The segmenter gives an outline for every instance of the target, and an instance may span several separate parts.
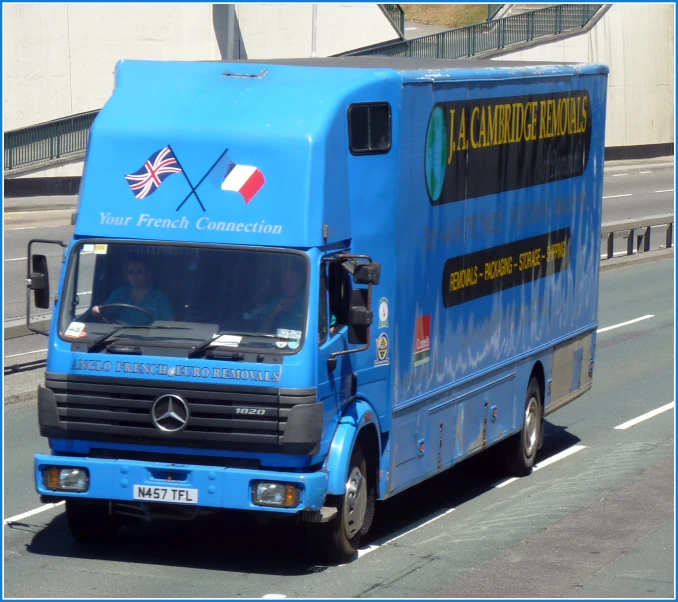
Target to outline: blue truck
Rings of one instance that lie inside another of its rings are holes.
[[[544,417],[591,389],[597,324],[607,68],[600,65],[361,58],[316,59],[218,62],[121,61],[117,66],[114,92],[92,126],[71,242],[63,243],[64,261],[55,298],[51,297],[46,258],[29,247],[28,290],[36,308],[53,308],[45,382],[38,390],[39,427],[52,453],[34,455],[36,489],[44,502],[64,500],[70,531],[78,541],[99,541],[114,534],[122,516],[191,518],[205,511],[232,509],[297,521],[333,563],[352,559],[370,527],[378,503],[494,445],[509,474],[528,475],[543,440]]]

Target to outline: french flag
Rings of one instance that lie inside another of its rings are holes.
[[[241,194],[248,205],[265,183],[265,178],[262,172],[257,167],[237,164],[230,160],[226,152],[215,166],[214,176],[217,176],[214,180],[221,190],[237,192]]]

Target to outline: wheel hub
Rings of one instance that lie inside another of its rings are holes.
[[[343,519],[346,536],[351,539],[357,535],[363,526],[367,504],[367,489],[364,477],[358,467],[353,467],[348,479],[346,486],[346,492],[344,498]]]
[[[525,452],[527,457],[531,457],[534,453],[536,449],[539,429],[538,410],[538,402],[535,397],[531,397],[526,407],[525,416]]]

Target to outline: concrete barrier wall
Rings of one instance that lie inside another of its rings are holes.
[[[42,4],[13,4],[4,6],[4,78],[6,90],[3,100],[6,130],[14,129],[82,112],[101,108],[113,91],[115,64],[122,58],[170,60],[200,60],[221,58],[212,20],[212,6],[207,4],[130,4],[46,3]]]
[[[308,3],[296,4],[242,4],[235,5],[243,37],[244,48],[249,59],[310,57],[312,44],[312,17],[313,5]],[[377,4],[319,4],[317,6],[317,39],[316,46],[317,56],[328,56],[376,44],[400,39],[396,30]]]
[[[4,50],[3,59],[5,94],[3,100],[5,130],[15,129],[102,107],[113,91],[115,64],[121,59],[180,60],[220,60],[232,56],[243,58],[278,58],[309,57],[311,53],[312,4],[235,4],[238,23],[230,30],[228,20],[231,12],[228,5],[189,3],[130,3],[124,4],[44,3],[40,4],[4,4]],[[323,56],[396,39],[398,34],[388,18],[376,4],[318,4],[317,55]],[[57,175],[70,175],[71,166],[56,167]]]
[[[606,147],[629,147],[674,144],[674,4],[614,4],[588,33],[497,57],[495,60],[514,60],[604,63],[610,67],[608,94],[606,135]]]
[[[54,167],[36,167],[30,170],[22,171],[17,175],[4,174],[6,179],[14,178],[18,179],[25,178],[58,178],[78,176],[82,176],[84,168],[84,159],[76,159],[58,165]]]

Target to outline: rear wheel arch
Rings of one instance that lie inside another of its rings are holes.
[[[539,359],[534,365],[528,383],[532,381],[532,379],[536,379],[539,385],[540,398],[541,404],[541,414],[538,447],[540,450],[543,444],[544,434],[545,399],[546,397],[546,386],[545,371],[542,363]]]
[[[379,491],[380,475],[380,468],[381,450],[379,434],[375,423],[369,423],[361,429],[358,434],[357,441],[360,445],[366,461],[369,478],[373,479],[373,482],[377,492]]]
[[[539,359],[534,365],[528,383],[532,378],[536,378],[539,384],[542,406],[542,410],[544,406],[545,394],[545,373],[544,368],[542,363]]]

